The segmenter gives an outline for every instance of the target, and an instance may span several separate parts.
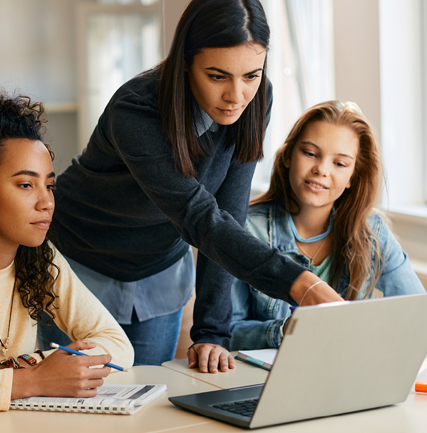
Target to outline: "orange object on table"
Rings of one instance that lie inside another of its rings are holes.
[[[427,383],[423,383],[417,382],[415,384],[415,390],[416,392],[420,392],[427,393]]]

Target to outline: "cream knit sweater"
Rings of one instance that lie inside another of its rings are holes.
[[[108,353],[113,357],[112,362],[126,368],[133,366],[134,352],[130,342],[122,329],[112,316],[98,300],[82,283],[74,273],[62,255],[53,247],[55,255],[54,263],[60,268],[59,276],[55,284],[55,293],[60,297],[55,300],[55,305],[60,308],[54,311],[56,316],[54,320],[58,327],[67,334],[73,340],[83,340],[97,343],[97,348],[86,352],[93,355]],[[36,359],[40,360],[39,354],[35,354],[37,329],[36,322],[29,317],[28,310],[23,305],[19,294],[15,290],[10,330],[10,338],[9,349],[6,357],[11,356],[16,357],[23,354],[32,354]],[[0,271],[0,337],[3,341],[7,338],[11,300],[15,276],[14,262],[11,265]],[[0,369],[0,411],[8,411],[10,402],[13,377],[13,369]],[[0,350],[0,360],[5,357]],[[47,356],[54,350],[43,353]]]

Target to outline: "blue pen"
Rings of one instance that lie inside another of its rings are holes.
[[[65,347],[51,341],[50,345],[52,348],[56,348],[67,352],[73,354],[77,355],[90,356],[86,354],[67,347]],[[120,371],[127,372],[128,370],[124,368],[111,363],[106,363],[105,365],[112,368],[116,369]]]

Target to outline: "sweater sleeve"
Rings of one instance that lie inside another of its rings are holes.
[[[230,290],[234,277],[217,263],[211,260],[205,255],[199,253],[197,261],[196,288],[196,296],[191,337],[194,342],[204,342],[223,345],[223,340],[230,337],[229,327],[232,315],[232,308],[230,294]],[[244,164],[235,163],[229,169],[227,176],[216,195],[217,205],[223,212],[227,212],[240,226],[244,225],[246,216],[252,178],[255,164]],[[233,242],[231,237],[228,242]]]
[[[0,412],[9,410],[10,403],[11,399],[12,388],[13,376],[13,369],[9,368],[5,368],[0,370]]]
[[[133,365],[134,353],[131,343],[118,323],[95,296],[88,290],[73,272],[68,263],[59,252],[55,249],[55,263],[60,269],[58,278],[55,284],[55,292],[59,296],[54,302],[58,309],[54,310],[56,316],[54,320],[58,327],[73,340],[82,340],[96,343],[97,347],[86,352],[90,355],[109,353],[112,357],[112,362],[125,368],[129,368]]]

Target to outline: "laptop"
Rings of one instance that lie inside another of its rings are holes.
[[[405,401],[427,354],[427,294],[417,294],[358,301],[325,304],[297,308],[292,317],[274,363],[265,384],[248,386],[168,398],[172,403],[180,407],[221,421],[250,429],[297,421],[346,413],[390,405]]]

